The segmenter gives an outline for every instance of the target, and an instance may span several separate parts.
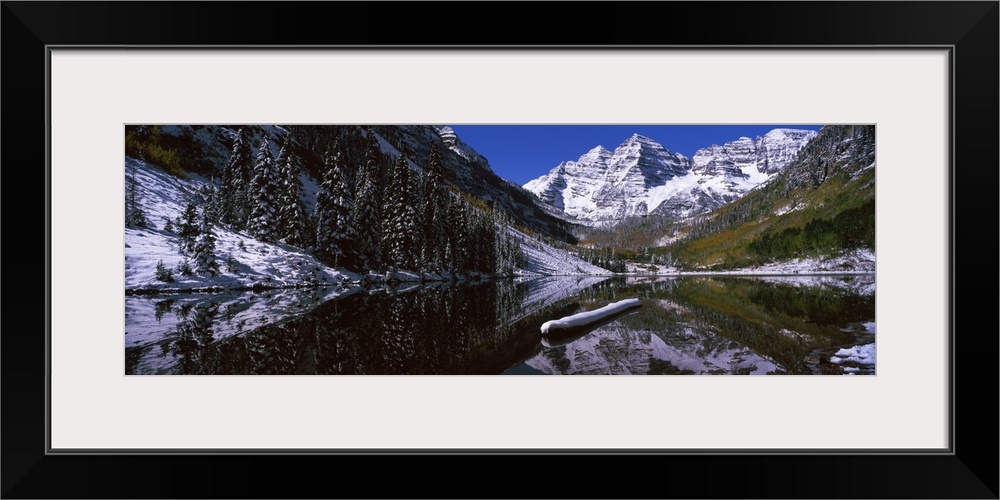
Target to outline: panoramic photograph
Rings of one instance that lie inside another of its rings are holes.
[[[124,130],[124,363],[126,375],[876,375],[875,305],[876,134],[874,125],[773,124],[767,125],[256,125],[125,125]]]

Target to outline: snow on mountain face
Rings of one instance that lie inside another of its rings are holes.
[[[711,174],[722,172],[732,175],[740,175],[750,169],[755,169],[759,173],[770,175],[776,173],[793,160],[800,149],[818,133],[814,131],[786,129],[775,129],[754,140],[745,136],[721,146],[716,145],[696,151],[692,164],[692,171],[700,173]]]
[[[525,184],[524,188],[538,195],[545,201],[565,212],[573,214],[586,210],[587,206],[576,202],[585,200],[606,183],[606,173],[609,168],[609,163],[613,154],[602,146],[598,146],[580,157],[577,161],[562,162],[548,174]]]
[[[792,160],[803,146],[817,134],[813,131],[784,129],[774,129],[756,140],[744,137],[720,146],[716,145],[699,150],[693,159],[671,152],[653,140],[637,134],[627,139],[612,153],[600,145],[574,161],[563,162],[548,173],[527,183],[523,187],[566,214],[586,222],[614,222],[626,216],[656,214],[677,219],[707,212],[735,200],[754,187],[766,181]]]
[[[598,218],[618,218],[629,215],[649,213],[650,206],[648,200],[644,200],[644,194],[651,189],[663,186],[676,177],[687,175],[691,161],[683,155],[670,153],[667,149],[649,138],[638,135],[633,135],[619,146],[609,160],[605,178],[606,182],[593,193],[592,200],[597,207],[606,209],[595,211]]]
[[[676,176],[686,175],[687,171],[690,167],[690,160],[683,155],[672,153],[658,143],[647,137],[635,134],[616,148],[608,163],[611,170],[610,179],[621,180],[628,179],[634,182],[641,180],[646,188],[661,185]]]

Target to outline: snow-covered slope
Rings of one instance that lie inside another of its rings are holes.
[[[671,152],[653,140],[637,134],[625,140],[613,153],[600,145],[573,161],[562,162],[548,173],[525,184],[524,188],[569,216],[588,222],[615,222],[627,216],[655,214],[677,219],[707,212],[737,199],[751,189],[765,182],[792,160],[801,148],[816,135],[815,131],[776,129],[754,140],[744,137],[720,146],[716,145],[699,150],[693,159]]]
[[[125,288],[129,291],[264,288],[273,288],[338,284],[357,279],[356,275],[327,267],[305,250],[291,246],[261,242],[247,235],[230,231],[222,227],[212,228],[217,236],[215,255],[219,266],[219,275],[193,273],[187,276],[178,269],[184,261],[194,266],[192,257],[179,252],[178,221],[189,200],[198,203],[201,187],[207,185],[207,181],[196,174],[189,174],[189,179],[183,180],[143,161],[126,156],[126,175],[135,174],[139,192],[138,201],[152,227],[125,229]],[[157,278],[157,267],[160,261],[172,276],[173,282]],[[173,230],[166,230],[168,219]]]
[[[281,288],[328,285],[349,286],[362,277],[348,271],[330,268],[313,256],[310,250],[289,245],[262,242],[244,233],[233,232],[222,226],[212,227],[217,237],[215,254],[219,269],[218,274],[192,272],[186,275],[180,270],[185,262],[194,267],[193,256],[180,252],[179,220],[189,201],[199,206],[204,203],[202,189],[210,184],[208,180],[196,174],[188,174],[186,179],[180,179],[155,166],[138,159],[125,157],[126,175],[135,175],[139,204],[149,222],[148,228],[125,228],[125,289],[131,293],[204,290],[227,290],[253,288]],[[610,273],[516,230],[510,231],[523,248],[527,263],[518,273],[524,275],[562,275],[589,274],[606,275]],[[315,183],[305,175],[304,201],[308,207],[315,205]],[[429,277],[410,273],[396,273],[393,279],[418,280]],[[171,276],[164,280],[164,270]],[[156,269],[162,261],[162,271]]]
[[[580,259],[572,253],[558,249],[525,234],[515,229],[510,229],[511,235],[521,244],[527,263],[523,269],[519,270],[520,275],[612,275],[610,271],[593,265]]]

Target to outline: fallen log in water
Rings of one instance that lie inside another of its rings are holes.
[[[582,327],[607,317],[641,305],[640,299],[631,298],[612,303],[595,310],[576,314],[558,319],[545,322],[541,327],[541,334],[548,334],[555,331]]]

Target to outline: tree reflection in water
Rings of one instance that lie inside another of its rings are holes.
[[[140,336],[126,347],[126,373],[205,374],[471,374],[526,373],[577,374],[785,374],[844,373],[828,363],[829,353],[865,340],[851,324],[874,321],[873,277],[810,279],[687,277],[640,281],[621,279],[546,278],[542,281],[516,283],[507,279],[466,284],[438,283],[433,285],[361,290],[329,300],[319,291],[249,298],[244,295],[180,299],[137,298],[130,303],[126,339]],[[542,338],[538,329],[543,322],[631,297],[640,298],[643,307],[569,338]],[[555,288],[568,293],[549,295]]]

